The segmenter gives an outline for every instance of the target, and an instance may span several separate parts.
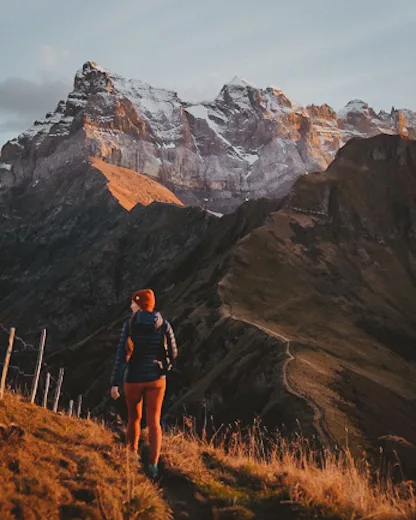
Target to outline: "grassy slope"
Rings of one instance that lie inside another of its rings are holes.
[[[337,459],[327,454],[325,470],[320,468],[305,442],[300,439],[291,444],[279,437],[265,460],[262,428],[258,424],[251,430],[248,442],[243,442],[241,432],[235,430],[225,452],[222,442],[215,446],[194,436],[192,424],[184,422],[184,428],[171,430],[164,437],[163,473],[159,488],[146,479],[137,465],[126,462],[126,452],[111,432],[92,421],[71,419],[31,405],[19,396],[7,394],[5,400],[0,403],[0,472],[1,476],[0,513],[2,520],[17,518],[28,520],[39,518],[58,519],[167,519],[172,518],[215,519],[280,519],[285,520],[323,518],[340,519],[369,517],[380,520],[413,519],[416,510],[414,495],[410,487],[394,488],[387,481],[387,491],[369,483],[370,475],[365,465],[358,465],[349,457]]]
[[[393,432],[414,442],[415,425],[411,414],[390,406],[395,397],[403,399],[402,408],[408,403],[409,411],[416,396],[416,368],[413,361],[400,356],[400,338],[390,348],[369,335],[358,324],[361,319],[379,315],[382,320],[406,327],[407,323],[399,313],[404,311],[406,301],[397,297],[390,306],[381,290],[394,297],[394,286],[405,272],[386,248],[362,241],[357,243],[358,254],[368,255],[374,258],[383,256],[382,267],[369,263],[367,271],[353,265],[355,255],[329,243],[319,243],[320,258],[310,262],[307,257],[308,249],[290,243],[297,238],[293,230],[284,243],[273,238],[273,231],[286,218],[277,213],[270,225],[256,231],[236,249],[235,260],[224,294],[225,301],[232,306],[234,314],[263,325],[291,338],[297,359],[289,367],[297,383],[326,409],[331,428],[340,441],[344,435],[344,426],[349,426],[351,432],[357,431],[354,424],[358,411],[353,409],[354,396],[346,394],[349,385],[340,386],[343,381],[354,377],[367,380],[380,387],[380,400],[374,392],[358,396],[362,401],[374,399],[373,408],[360,418],[359,429],[363,429],[374,441],[377,435],[391,433],[382,417],[374,418],[378,406],[385,418],[389,417]],[[409,285],[401,294],[416,302],[416,291]],[[286,224],[299,225],[300,219],[289,216]],[[389,279],[391,273],[395,273],[394,279]],[[368,287],[371,276],[373,285]],[[395,312],[394,303],[400,309]],[[362,284],[361,277],[368,281]]]
[[[91,157],[91,166],[102,173],[108,180],[108,188],[112,194],[125,209],[129,211],[139,203],[146,206],[155,201],[160,202],[176,204],[182,206],[181,201],[167,188],[156,181],[146,176],[129,169],[116,166],[106,162],[96,157]]]
[[[230,274],[223,289],[223,297],[235,315],[264,326],[292,339],[292,352],[296,358],[289,366],[290,376],[299,387],[325,410],[329,429],[339,443],[343,444],[346,438],[357,450],[385,443],[398,451],[410,476],[415,467],[416,423],[413,411],[416,398],[416,359],[414,349],[416,326],[414,315],[416,300],[415,270],[416,262],[414,236],[405,229],[413,212],[416,181],[413,168],[399,166],[397,161],[383,163],[369,161],[369,165],[361,170],[346,160],[334,162],[325,174],[308,176],[300,180],[287,210],[272,214],[267,223],[246,237],[235,250]],[[328,216],[322,216],[327,210],[328,196],[332,197]],[[409,143],[409,151],[416,149],[413,143]],[[301,212],[293,211],[291,207],[302,208]],[[356,145],[368,146],[365,142]]]
[[[170,518],[170,509],[157,490],[133,465],[127,470],[125,450],[115,443],[112,433],[91,421],[78,420],[56,415],[37,406],[32,406],[18,396],[6,395],[4,402],[0,402],[0,469],[1,481],[0,504],[0,519],[5,520],[16,518],[27,520],[38,519],[112,519],[134,518],[134,511],[142,511],[140,518],[152,520],[164,520]],[[126,476],[132,476],[134,471],[134,485]],[[131,494],[131,501],[126,499]]]

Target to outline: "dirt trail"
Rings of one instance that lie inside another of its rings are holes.
[[[262,476],[241,471],[216,458],[214,454],[206,452],[201,454],[206,468],[218,485],[228,489],[227,496],[219,494],[215,497],[202,490],[199,485],[188,476],[182,474],[179,468],[167,467],[162,455],[160,462],[160,477],[157,484],[173,512],[173,520],[269,520],[274,520],[278,518],[282,520],[311,520],[316,517],[314,512],[296,502],[292,502],[282,482],[278,482],[270,489],[266,499],[264,495],[264,482]],[[142,445],[141,453],[144,468],[146,465],[149,451],[147,445]],[[236,503],[229,499],[229,486],[234,486],[236,491]],[[246,496],[246,502],[243,506],[237,498],[238,494],[243,492]],[[258,497],[252,494],[257,491]]]
[[[159,462],[160,476],[158,480],[158,484],[163,491],[163,495],[172,509],[174,520],[196,519],[201,520],[217,520],[218,516],[218,510],[209,498],[202,494],[197,485],[185,476],[175,469],[166,467],[163,454]],[[147,444],[141,443],[140,448],[143,470],[147,466],[149,454],[149,448]]]
[[[218,511],[208,498],[204,496],[192,482],[179,473],[171,470],[164,469],[160,482],[160,486],[169,504],[172,509],[175,520],[186,519],[211,520],[217,520],[218,516]]]
[[[302,390],[290,379],[289,372],[289,365],[296,359],[291,350],[291,340],[285,336],[263,326],[255,322],[238,316],[233,314],[231,306],[224,304],[223,309],[224,314],[237,321],[245,323],[258,329],[282,341],[285,345],[285,353],[287,357],[283,365],[282,376],[283,384],[287,391],[293,395],[303,400],[312,408],[314,417],[313,420],[313,425],[322,443],[327,448],[334,448],[335,442],[327,427],[324,409],[317,404],[312,398]]]

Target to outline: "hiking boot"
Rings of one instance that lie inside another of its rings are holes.
[[[159,474],[159,469],[157,464],[149,464],[146,472],[149,477],[153,480],[156,480]]]

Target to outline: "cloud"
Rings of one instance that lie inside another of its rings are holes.
[[[0,132],[5,133],[19,133],[24,130],[29,126],[37,119],[42,117],[48,112],[54,110],[59,100],[66,98],[68,93],[71,89],[71,84],[62,80],[52,81],[46,81],[39,83],[20,78],[9,78],[0,83]]]
[[[19,115],[41,115],[46,112],[54,109],[57,102],[61,99],[66,97],[71,88],[70,83],[62,80],[52,81],[46,81],[39,83],[21,78],[8,78],[0,83],[0,111],[3,111]]]

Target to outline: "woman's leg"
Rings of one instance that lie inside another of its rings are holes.
[[[149,431],[149,440],[150,448],[149,465],[157,465],[159,460],[162,442],[162,431],[160,423],[162,406],[166,388],[166,378],[162,376],[159,380],[146,384],[146,420]]]
[[[137,451],[140,437],[140,431],[142,412],[143,383],[124,383],[124,389],[126,402],[128,410],[127,442],[128,445],[132,450]]]

